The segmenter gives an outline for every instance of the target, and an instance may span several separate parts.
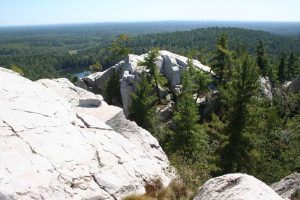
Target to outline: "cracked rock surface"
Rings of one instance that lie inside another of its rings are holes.
[[[277,193],[264,183],[252,176],[244,174],[236,173],[238,174],[229,174],[211,179],[204,184],[198,191],[198,193],[194,200],[283,200]]]
[[[66,79],[31,81],[20,76],[6,69],[0,68],[0,193],[0,197],[5,199],[119,199],[125,195],[135,192],[140,193],[144,192],[143,184],[151,178],[160,177],[166,185],[175,176],[169,166],[168,160],[155,138],[150,133],[139,127],[134,123],[125,119],[121,109],[113,106],[109,106],[103,101],[102,97],[76,87]],[[79,106],[80,98],[88,102],[98,102],[99,107],[91,106]]]

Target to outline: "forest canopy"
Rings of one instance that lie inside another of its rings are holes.
[[[300,47],[300,36],[294,35],[290,36],[278,35],[256,30],[249,30],[237,28],[204,28],[187,31],[181,31],[162,33],[150,33],[159,31],[157,27],[149,30],[145,27],[134,28],[130,26],[126,32],[122,28],[93,28],[91,24],[85,29],[75,26],[65,28],[38,27],[27,29],[16,28],[6,29],[0,29],[0,65],[10,69],[14,65],[21,69],[26,77],[35,80],[42,78],[51,78],[61,76],[65,76],[67,70],[79,68],[86,69],[99,62],[104,70],[118,62],[110,50],[112,43],[120,34],[124,33],[129,37],[124,44],[131,49],[133,54],[141,54],[149,51],[154,47],[171,51],[178,54],[187,55],[192,54],[194,58],[198,59],[205,64],[209,64],[215,44],[216,38],[222,33],[228,34],[229,42],[228,44],[230,49],[236,50],[241,44],[245,44],[250,53],[254,55],[259,41],[262,41],[268,50],[268,55],[277,62],[278,56],[284,54],[288,55],[294,53],[295,57],[299,57]],[[172,26],[171,30],[178,30]]]

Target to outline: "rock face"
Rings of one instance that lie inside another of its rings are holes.
[[[193,200],[283,200],[279,195],[268,186],[262,182],[251,176],[244,174],[230,174],[211,179],[204,184],[199,190],[197,195]]]
[[[0,108],[0,199],[105,199],[119,199],[123,196],[133,192],[144,193],[143,186],[146,180],[160,176],[166,185],[175,174],[170,169],[168,160],[155,138],[150,133],[139,127],[133,122],[126,120],[120,108],[109,106],[103,101],[101,97],[76,87],[65,79],[32,81],[26,79],[13,72],[0,68],[0,97],[1,101]]]
[[[278,182],[271,185],[272,188],[282,197],[289,200],[289,199],[291,200],[295,199],[296,200],[300,198],[300,173],[295,173],[285,178]],[[297,196],[298,194],[298,198]]]
[[[118,63],[114,66],[103,72],[96,73],[83,78],[76,84],[80,87],[84,88],[88,88],[92,91],[100,93],[103,93],[105,83],[114,73],[118,73],[120,76],[121,85],[120,91],[122,98],[122,102],[124,110],[125,115],[129,115],[129,108],[131,105],[131,93],[135,92],[136,85],[140,78],[141,72],[144,71],[145,67],[139,66],[139,62],[144,60],[144,59],[147,54],[141,55],[140,56],[131,54],[124,60]],[[177,87],[180,83],[181,74],[182,70],[186,68],[188,59],[187,57],[182,56],[166,51],[159,51],[159,56],[156,63],[157,67],[162,74],[167,78],[170,84],[170,89],[175,92]],[[199,61],[193,59],[193,63],[196,68],[205,72],[213,74],[210,67],[202,65]]]

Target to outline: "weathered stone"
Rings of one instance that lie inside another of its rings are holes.
[[[293,200],[293,198],[296,200],[297,200],[296,195],[298,195],[298,200],[300,197],[300,173],[295,173],[291,175],[286,177],[278,182],[271,185],[271,189],[272,188],[283,198],[289,200]]]
[[[169,170],[169,162],[157,141],[150,133],[139,127],[133,122],[126,120],[119,107],[108,106],[103,100],[99,108],[78,107],[78,100],[86,97],[99,99],[96,95],[76,87],[65,79],[51,80],[41,80],[37,82],[33,82],[16,74],[0,68],[0,97],[1,101],[0,108],[0,191],[4,197],[18,199],[116,199],[120,199],[125,195],[135,192],[140,193],[144,192],[143,186],[146,180],[157,177],[161,178],[166,185],[174,175]],[[120,130],[104,123],[109,119],[112,123],[116,115],[124,117]]]
[[[194,200],[283,200],[277,193],[268,186],[262,182],[252,176],[244,174],[230,174],[222,176],[211,179],[204,184],[199,190]]]

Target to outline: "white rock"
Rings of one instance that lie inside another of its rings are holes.
[[[199,190],[197,195],[193,200],[283,200],[277,193],[268,186],[262,182],[252,176],[244,174],[229,174],[211,179],[204,184]]]
[[[133,122],[123,121],[124,128],[116,131],[104,122],[107,120],[114,121],[114,115],[124,116],[120,109],[103,103],[97,108],[87,108],[78,106],[79,99],[87,95],[92,98],[101,98],[74,86],[65,79],[51,80],[44,80],[33,82],[16,74],[0,68],[0,97],[1,101],[0,108],[0,195],[22,200],[35,199],[118,199],[131,192],[144,192],[143,186],[146,180],[160,176],[166,185],[175,174],[168,171],[169,165],[168,159],[160,147],[156,139],[148,132],[138,127]]]

